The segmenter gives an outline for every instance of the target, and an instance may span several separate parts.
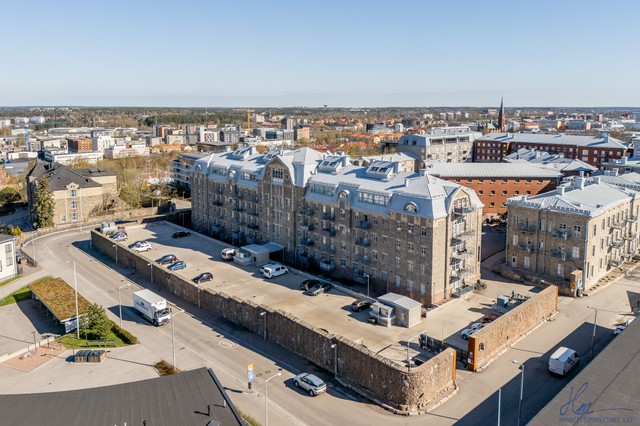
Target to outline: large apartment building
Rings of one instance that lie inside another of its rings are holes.
[[[272,242],[283,246],[283,260],[304,270],[326,273],[336,278],[369,283],[372,293],[391,291],[409,296],[427,305],[441,303],[479,277],[482,204],[474,191],[453,183],[438,179],[425,172],[400,171],[397,163],[390,161],[372,161],[368,166],[355,166],[344,154],[328,155],[306,148],[290,151],[269,151],[262,156],[251,147],[242,147],[233,152],[212,155],[196,161],[191,182],[192,188],[193,223],[196,228],[237,245]]]
[[[605,162],[623,158],[632,152],[627,143],[614,138],[606,134],[595,136],[583,135],[514,133],[490,133],[475,140],[473,154],[474,162],[502,162],[505,157],[523,148],[540,150],[553,154],[563,154],[565,158],[581,160],[597,168],[601,168]]]
[[[466,162],[471,161],[474,141],[483,135],[479,132],[473,132],[468,127],[462,126],[456,127],[442,127],[429,129],[427,133],[417,134],[408,134],[401,137],[398,142],[397,148],[399,153],[406,153],[414,156],[422,161],[419,167],[424,167],[424,162],[431,162],[435,161],[444,162]]]
[[[554,283],[574,292],[587,290],[614,267],[633,257],[638,252],[638,213],[640,201],[640,184],[627,180],[615,182],[616,177],[601,176],[588,178],[577,177],[568,185],[560,186],[554,191],[531,197],[524,195],[507,200],[508,218],[506,264],[511,267],[539,277],[548,282]]]

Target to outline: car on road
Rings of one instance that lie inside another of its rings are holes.
[[[317,396],[327,391],[327,385],[320,378],[312,374],[308,373],[302,373],[295,376],[294,381],[295,386],[304,390],[308,392],[312,396]]]
[[[332,287],[330,283],[324,282],[322,282],[309,289],[306,293],[307,294],[311,296],[316,296],[322,293],[329,291]]]
[[[233,248],[223,248],[221,252],[221,258],[226,261],[232,261],[237,251]]]
[[[188,266],[187,265],[185,261],[177,261],[168,266],[168,269],[172,271],[176,271],[179,270],[184,269]]]
[[[364,299],[360,299],[355,301],[351,304],[351,309],[355,312],[359,312],[369,308],[372,304],[372,302],[368,300]]]
[[[314,279],[308,279],[303,281],[300,285],[300,290],[306,291],[315,286],[319,284],[320,284],[320,280]]]
[[[614,336],[620,335],[619,334],[626,329],[626,325],[622,324],[623,325],[618,325],[614,331],[613,332]]]
[[[110,238],[116,241],[126,241],[128,237],[127,233],[123,231],[119,231],[121,232],[117,232],[110,236]]]
[[[208,272],[204,272],[193,278],[193,282],[196,282],[194,283],[199,284],[203,282],[210,281],[213,279],[213,275],[212,274]]]
[[[478,330],[482,328],[487,324],[485,323],[473,323],[470,328],[466,329],[465,329],[461,332],[461,336],[464,340],[468,340],[470,336]]]
[[[179,260],[177,258],[176,256],[172,254],[167,254],[169,255],[164,255],[164,256],[156,260],[155,262],[160,264],[163,265],[173,263]]]
[[[145,241],[138,241],[140,242],[136,242],[132,247],[132,251],[133,250],[137,252],[144,252],[152,250],[152,248],[151,244]]]
[[[262,273],[264,278],[272,278],[280,276],[285,274],[289,272],[288,268],[286,266],[279,264],[269,264],[262,267],[261,268]]]
[[[175,232],[172,236],[172,238],[181,238],[186,237],[191,235],[192,234],[188,231],[177,231],[179,232]]]

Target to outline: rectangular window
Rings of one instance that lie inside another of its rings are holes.
[[[573,246],[572,249],[572,256],[574,259],[578,259],[580,256],[580,251],[579,247]]]
[[[401,241],[397,240],[396,243],[396,249],[401,249]]]
[[[13,265],[13,258],[11,257],[7,257],[6,260],[6,265],[9,266]]]
[[[76,209],[77,207],[77,201],[71,201],[70,206],[71,209]]]
[[[414,243],[409,242],[408,244],[407,242],[407,248],[408,252],[413,252],[414,250]]]
[[[409,234],[413,234],[414,232],[414,226],[413,224],[409,224],[408,223],[407,228]]]
[[[424,284],[420,284],[420,290],[419,290],[421,295],[425,295],[426,291],[426,285]]]
[[[425,246],[421,246],[421,254],[422,256],[426,256],[427,254],[427,247]]]
[[[7,253],[11,253],[12,251],[12,244],[6,244],[5,247],[5,252]]]
[[[425,227],[421,227],[421,236],[426,236],[427,234],[427,228]]]
[[[400,268],[401,262],[400,258],[396,258],[396,268]]]
[[[75,198],[77,195],[77,190],[75,189],[71,189],[70,192],[70,196],[71,198]]]
[[[71,221],[77,221],[78,219],[78,214],[76,213],[72,213],[71,216]]]
[[[346,260],[344,259],[340,259],[340,266],[341,268],[345,268],[346,266]]]
[[[410,261],[407,262],[407,268],[409,272],[413,272],[414,268],[414,262],[410,260]]]

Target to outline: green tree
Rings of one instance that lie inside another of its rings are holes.
[[[97,304],[94,304],[90,306],[89,310],[84,319],[86,329],[92,330],[99,339],[105,339],[109,336],[112,324],[110,320],[106,317],[105,309],[101,306]]]
[[[0,192],[0,203],[4,205],[13,203],[20,200],[21,197],[19,192],[16,188],[12,187],[4,187]]]
[[[54,225],[54,210],[55,204],[52,191],[49,188],[48,180],[44,176],[40,182],[40,186],[36,190],[35,195],[35,199],[33,207],[33,214],[35,215],[34,226],[37,228],[50,227]]]

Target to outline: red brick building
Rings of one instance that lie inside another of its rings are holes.
[[[92,152],[93,148],[92,139],[88,138],[78,137],[80,138],[67,138],[68,147],[69,152]]]
[[[502,163],[492,164],[466,163],[428,163],[427,168],[428,173],[442,179],[452,181],[474,190],[484,205],[483,212],[485,216],[490,217],[506,212],[507,210],[504,204],[508,198],[520,195],[527,195],[531,196],[555,189],[562,178],[562,173],[549,168],[519,163]]]
[[[473,157],[475,162],[489,162],[494,163],[503,161],[504,157],[522,148],[541,150],[553,154],[564,154],[565,158],[581,160],[597,168],[602,168],[603,164],[612,160],[616,160],[631,154],[632,150],[627,143],[614,138],[606,134],[597,136],[553,134],[502,133],[491,133],[475,140]]]

